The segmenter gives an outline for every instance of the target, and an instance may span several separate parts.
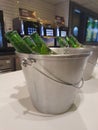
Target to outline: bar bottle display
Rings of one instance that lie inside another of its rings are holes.
[[[52,52],[52,50],[46,46],[46,44],[43,40],[39,35],[37,32],[36,32],[32,34],[31,37],[36,45],[38,49],[38,50],[40,53],[41,54],[51,54]]]
[[[17,52],[26,53],[32,53],[33,51],[32,50],[21,37],[17,32],[18,31],[10,31],[5,34],[5,35],[8,40],[9,40],[16,50]]]
[[[23,39],[27,45],[31,48],[34,53],[40,53],[39,50],[34,42],[31,38],[30,36],[24,36]]]
[[[57,54],[51,50],[51,49],[47,47],[45,42],[43,40],[39,35],[37,32],[33,33],[30,37],[26,36],[23,38],[16,32],[18,31],[10,31],[5,34],[6,37],[10,42],[16,50],[17,52],[26,53],[30,53],[45,54]]]

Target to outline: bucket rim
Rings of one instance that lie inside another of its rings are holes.
[[[61,59],[64,58],[62,59],[71,58],[81,58],[90,56],[92,53],[93,52],[86,52],[78,54],[55,54],[45,55],[35,54],[31,54],[23,53],[15,52],[17,53],[19,57],[24,57],[25,58],[26,57],[31,58],[42,59],[46,58],[50,59],[55,58]]]

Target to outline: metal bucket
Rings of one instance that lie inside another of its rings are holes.
[[[96,46],[91,45],[93,46],[90,45],[85,45],[84,48],[88,48],[92,50],[93,52],[91,56],[89,58],[84,72],[84,80],[89,80],[92,76],[93,72],[97,62],[98,56],[98,47]]]
[[[87,63],[84,71],[83,76],[84,80],[87,80],[91,78],[93,72],[97,61],[98,55],[98,47],[96,46],[84,45],[86,46],[84,46],[81,48],[51,48],[51,49],[59,54],[64,54],[77,53],[77,54],[83,52],[81,53],[85,53],[85,51],[92,51],[92,55],[90,55]]]
[[[86,51],[85,53],[71,54],[63,55],[65,54],[59,55],[38,55],[30,54],[32,55],[27,54],[23,54],[19,53],[18,54],[21,60],[23,72],[27,82],[27,84],[31,99],[33,103],[33,104],[40,112],[50,114],[57,114],[62,113],[68,110],[71,105],[73,104],[74,100],[75,97],[79,89],[79,88],[83,86],[83,71],[85,66],[87,62],[88,57],[90,54],[91,53]]]

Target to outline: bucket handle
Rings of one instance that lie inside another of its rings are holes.
[[[34,69],[38,71],[38,72],[42,74],[48,78],[58,83],[60,83],[64,85],[67,85],[72,86],[79,89],[80,88],[82,87],[84,83],[84,79],[82,78],[79,82],[72,84],[61,80],[56,78],[57,77],[52,76],[52,77],[47,74],[43,72],[39,69],[37,67],[33,66]],[[22,60],[21,64],[25,67],[29,66],[27,65],[31,66],[35,61],[36,63],[36,60],[31,58],[26,58],[22,59]],[[55,78],[52,78],[53,77]]]

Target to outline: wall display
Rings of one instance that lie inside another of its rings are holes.
[[[40,28],[40,34],[47,45],[48,46],[54,46],[55,38],[55,29],[50,25],[52,24],[44,24],[46,25],[41,25]]]
[[[95,13],[90,10],[89,10],[85,8],[80,5],[73,2],[71,2],[70,5],[70,9],[69,24],[69,33],[74,35],[78,40],[80,42],[84,44],[89,44],[98,45],[98,14]]]
[[[55,35],[54,28],[50,28],[46,27],[44,29],[44,36],[50,37],[54,37]]]
[[[58,36],[62,37],[66,37],[67,34],[68,36],[68,28],[63,26],[59,27],[57,26],[55,29],[55,35]]]
[[[19,8],[19,15],[21,18],[28,19],[35,19],[36,20],[37,19],[36,12],[35,11],[31,11],[26,9]]]
[[[87,21],[86,35],[86,42],[98,42],[98,19],[94,19],[90,17],[89,17]]]
[[[65,23],[64,18],[64,17],[59,16],[55,16],[55,24],[58,26],[64,26]]]
[[[68,28],[66,27],[61,27],[59,28],[60,34],[61,37],[66,37],[68,34]]]
[[[37,22],[29,21],[17,18],[13,19],[13,28],[15,31],[16,29],[18,33],[22,36],[26,35],[30,35],[35,32],[41,33],[40,32],[40,24]]]

